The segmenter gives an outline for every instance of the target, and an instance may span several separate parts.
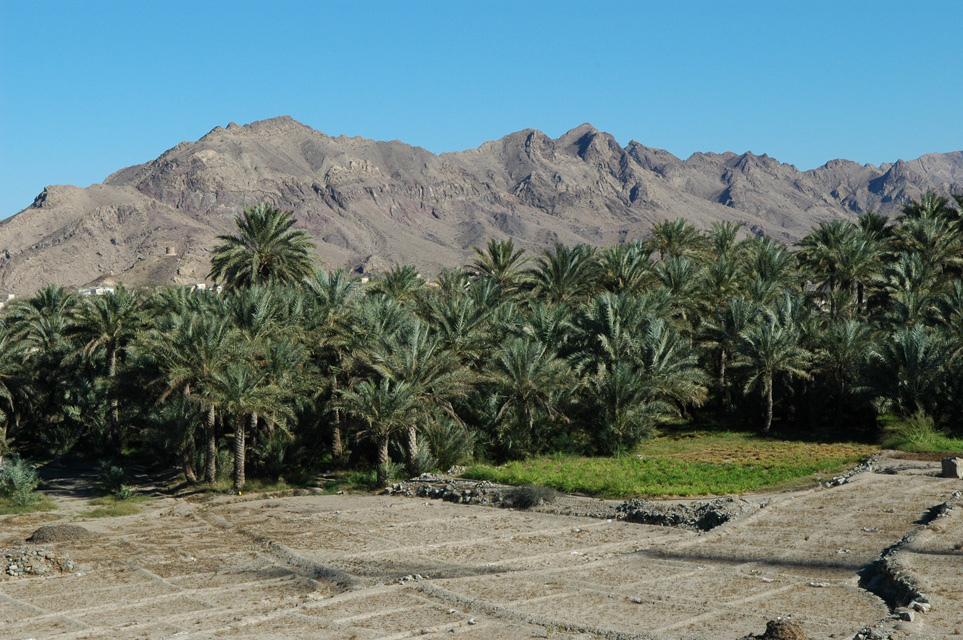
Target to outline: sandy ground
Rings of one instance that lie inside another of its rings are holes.
[[[200,503],[169,497],[156,497],[140,515],[86,520],[87,499],[72,486],[55,491],[57,512],[0,517],[0,547],[16,548],[43,523],[77,523],[97,534],[95,538],[35,546],[71,557],[76,572],[14,578],[0,572],[0,638],[319,638],[398,639],[411,637],[468,639],[564,638],[733,638],[764,631],[767,620],[790,615],[811,638],[852,638],[863,627],[877,625],[893,638],[963,638],[963,506],[927,523],[929,509],[954,498],[963,481],[937,478],[938,464],[884,459],[881,464],[897,473],[861,473],[842,486],[751,498],[766,505],[755,513],[705,533],[601,519],[510,510],[391,496],[220,497]],[[889,549],[928,595],[933,609],[910,622],[897,622],[884,600],[859,586],[859,577]]]

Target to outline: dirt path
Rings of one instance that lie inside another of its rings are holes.
[[[604,519],[509,510],[393,496],[314,496],[256,499],[221,497],[199,505],[175,498],[155,498],[141,514],[110,519],[84,520],[85,496],[55,484],[57,513],[0,517],[0,547],[17,548],[41,523],[78,523],[96,534],[96,538],[48,544],[48,550],[68,554],[78,568],[74,573],[0,580],[0,638],[409,638],[734,638],[763,631],[767,620],[790,614],[811,638],[852,638],[865,626],[896,638],[963,638],[963,508],[951,508],[933,521],[931,508],[954,499],[963,482],[933,478],[934,464],[916,463],[895,473],[862,473],[843,486],[764,497],[765,508],[705,533]],[[928,596],[932,609],[912,622],[897,622],[885,600],[860,586],[887,549],[890,560]],[[907,466],[884,459],[883,466]]]

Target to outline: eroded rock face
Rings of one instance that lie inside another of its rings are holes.
[[[634,141],[622,148],[612,136],[584,123],[556,139],[529,128],[465,152],[438,154],[402,143],[327,136],[285,116],[241,126],[217,127],[198,141],[180,143],[151,162],[122,169],[92,187],[50,186],[26,210],[0,223],[0,294],[28,295],[47,282],[79,287],[108,276],[126,284],[192,284],[204,281],[209,268],[208,250],[220,234],[233,232],[233,217],[246,207],[265,201],[295,211],[298,224],[317,239],[319,254],[329,268],[364,269],[364,262],[413,264],[425,275],[469,262],[489,238],[514,238],[517,246],[533,252],[552,247],[554,243],[608,245],[643,236],[654,222],[682,216],[702,228],[715,221],[744,222],[748,230],[790,243],[801,238],[819,221],[846,218],[871,209],[888,216],[898,212],[904,198],[917,198],[929,188],[945,195],[963,191],[963,153],[936,154],[880,167],[838,160],[805,172],[764,155],[698,153],[685,160]]]

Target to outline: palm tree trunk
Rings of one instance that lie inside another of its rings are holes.
[[[208,410],[208,414],[206,428],[207,437],[206,474],[206,481],[212,485],[216,480],[216,459],[217,453],[215,421],[216,416],[213,404]]]
[[[334,424],[331,443],[332,451],[332,457],[336,464],[340,467],[344,456],[344,452],[341,434],[341,409],[335,406],[334,413]],[[338,389],[337,376],[332,376],[333,397],[337,398]]]
[[[191,485],[197,484],[197,478],[191,458],[190,451],[185,447],[182,453],[182,466],[187,483]]]
[[[764,426],[762,432],[766,434],[770,432],[773,414],[773,381],[772,377],[767,377],[766,382],[766,413]]]
[[[234,441],[234,490],[240,493],[245,482],[245,455],[246,451],[245,442],[244,420],[239,418],[235,420]],[[258,418],[257,413],[251,413],[250,418],[252,433]]]
[[[406,465],[409,476],[415,476],[417,472],[418,437],[416,425],[412,424],[407,428],[406,461]]]
[[[724,409],[726,405],[726,376],[727,354],[726,350],[723,348],[720,352],[720,363],[718,375],[719,399],[719,406],[720,410]]]
[[[343,460],[344,452],[342,441],[340,425],[337,421],[333,428],[331,443],[332,451],[332,457],[336,463],[340,466],[340,461]]]
[[[110,422],[111,432],[116,439],[118,444],[119,453],[122,453],[126,443],[120,428],[119,409],[119,402],[114,385],[116,375],[117,359],[116,348],[109,346],[107,350],[108,370],[108,381],[109,379],[108,391],[110,398]]]
[[[386,487],[388,482],[387,475],[388,466],[390,461],[388,450],[389,440],[388,435],[384,435],[378,437],[378,464],[376,481],[379,488]]]

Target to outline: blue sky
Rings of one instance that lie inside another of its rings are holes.
[[[402,140],[438,152],[461,150],[530,126],[555,137],[587,120],[625,145],[632,139],[686,157],[696,151],[765,153],[806,170],[838,157],[874,164],[963,149],[963,39],[955,32],[963,20],[963,2],[825,1],[544,2],[502,1],[289,2],[0,0],[0,219],[25,208],[46,184],[95,184],[117,169],[150,160],[182,140],[195,140],[214,127],[286,114],[326,134]]]

